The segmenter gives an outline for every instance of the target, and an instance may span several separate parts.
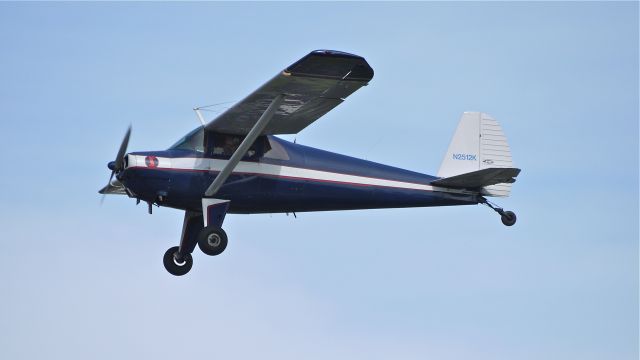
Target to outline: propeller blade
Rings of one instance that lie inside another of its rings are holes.
[[[116,179],[115,181],[111,182],[111,181],[98,192],[101,194],[119,194],[126,195],[125,186],[120,182]]]
[[[126,189],[122,183],[116,179],[114,182],[114,175],[120,171],[124,169],[124,158],[127,149],[132,127],[130,124],[123,139],[117,154],[115,161],[109,163],[108,166],[112,171],[111,172],[109,180],[106,186],[99,190],[99,193],[103,195],[101,201],[101,205],[104,200],[104,196],[108,194],[120,194],[125,195],[127,194]]]
[[[114,172],[117,171],[122,170],[122,169],[124,165],[124,156],[126,153],[127,148],[131,132],[131,125],[130,125],[121,144],[115,161]],[[113,177],[113,173],[112,171],[112,175]]]

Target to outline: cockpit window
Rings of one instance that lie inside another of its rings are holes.
[[[195,129],[186,135],[173,145],[169,149],[182,150],[188,150],[197,152],[204,153],[204,127],[200,127]]]
[[[207,134],[207,155],[216,158],[230,158],[236,151],[244,139],[244,136],[239,135],[221,134],[212,132],[212,133]],[[248,160],[255,160],[261,157],[263,153],[262,148],[263,138],[259,137],[243,156],[243,159]]]
[[[224,157],[228,157],[232,156],[239,146],[243,139],[241,136],[234,135],[218,134],[212,134],[212,142],[209,144],[213,144],[212,153],[213,156]],[[252,153],[252,150],[249,150],[248,153]],[[254,150],[252,155],[256,153]]]
[[[169,148],[173,150],[182,150],[195,151],[201,153],[205,153],[205,148],[207,157],[211,156],[215,158],[228,158],[232,156],[244,139],[245,136],[224,134],[209,132],[205,135],[204,127],[199,127],[190,132]],[[243,159],[248,160],[256,160],[263,157],[268,159],[289,160],[289,156],[284,146],[275,138],[271,136],[260,136],[244,155]],[[205,147],[205,140],[207,144]]]
[[[244,139],[244,136],[238,135],[223,134],[217,133],[208,133],[206,137],[207,147],[207,156],[211,156],[215,158],[228,158],[232,156],[238,148]],[[256,139],[254,143],[243,156],[243,160],[257,160],[263,157],[272,159],[289,160],[289,156],[283,146],[276,140],[269,136],[261,136]]]

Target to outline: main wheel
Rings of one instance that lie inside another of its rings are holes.
[[[515,213],[511,211],[506,211],[501,215],[501,219],[502,223],[506,226],[511,226],[515,224],[517,219]]]
[[[167,250],[163,258],[163,262],[165,267],[167,271],[173,275],[177,276],[181,276],[187,274],[191,269],[193,264],[193,260],[191,254],[184,254],[181,261],[175,260],[178,253],[179,247],[175,246]]]
[[[201,230],[198,236],[198,245],[201,251],[206,254],[212,256],[218,255],[222,253],[226,248],[228,241],[226,233],[222,228],[215,226],[208,226]]]

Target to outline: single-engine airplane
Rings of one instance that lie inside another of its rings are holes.
[[[253,92],[208,123],[198,114],[203,125],[193,130],[168,149],[162,151],[126,152],[131,131],[129,127],[114,161],[109,162],[108,167],[112,172],[108,184],[98,192],[104,194],[122,194],[147,203],[150,214],[154,205],[185,210],[180,246],[168,248],[163,260],[166,271],[177,276],[187,274],[193,265],[192,253],[197,245],[206,255],[219,255],[226,249],[228,238],[222,226],[226,214],[276,213],[339,210],[485,204],[500,214],[503,225],[512,226],[516,221],[516,215],[493,204],[485,198],[491,196],[508,197],[513,183],[520,170],[514,167],[509,146],[499,123],[487,114],[467,111],[463,114],[436,177],[317,149],[286,141],[273,135],[297,133],[324,115],[373,78],[374,72],[363,57],[339,51],[315,50],[291,65]]]

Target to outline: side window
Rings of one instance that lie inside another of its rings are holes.
[[[230,158],[238,148],[244,139],[245,136],[213,133],[209,133],[207,137],[207,144],[208,152],[212,157],[223,158]],[[262,156],[264,143],[266,142],[264,137],[259,137],[253,145],[249,149],[243,158],[246,160],[252,160],[257,159]]]
[[[241,143],[241,139],[239,136],[229,135],[215,134],[213,137],[213,148],[212,154],[215,156],[228,157],[232,156],[235,151]]]
[[[269,136],[266,136],[264,143],[264,158],[274,159],[281,160],[290,160],[289,156],[284,147],[280,143]]]

